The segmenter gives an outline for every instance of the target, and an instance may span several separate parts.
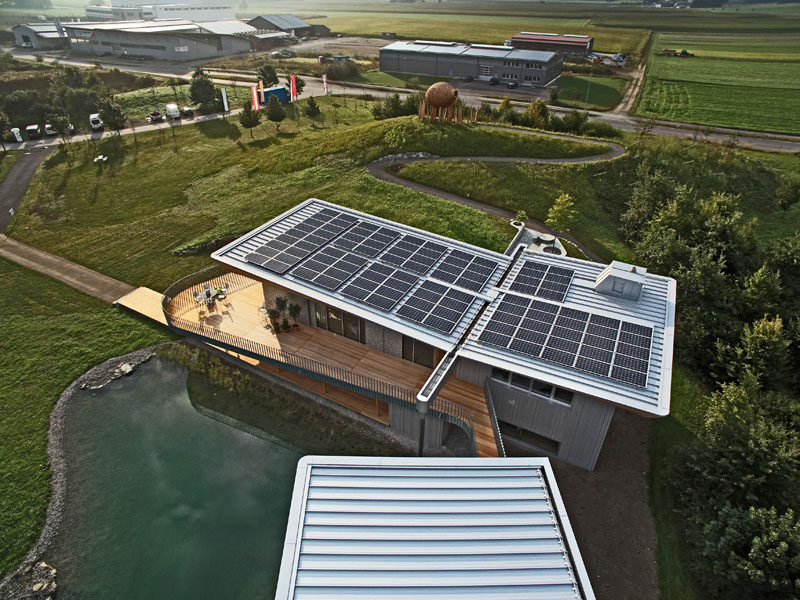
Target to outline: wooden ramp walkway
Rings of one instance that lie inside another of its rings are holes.
[[[417,392],[431,374],[431,369],[369,348],[362,344],[319,328],[301,325],[289,332],[276,335],[267,327],[267,317],[260,309],[263,303],[263,293],[260,282],[254,284],[231,294],[211,310],[196,306],[193,288],[174,297],[170,307],[180,306],[177,316],[188,321],[293,354]],[[388,426],[389,410],[385,403],[300,375],[266,364],[231,351],[218,348],[226,352],[298,386]],[[444,399],[465,407],[472,416],[479,456],[497,456],[496,444],[482,388],[450,377],[438,395]],[[162,295],[147,288],[138,288],[117,300],[117,304],[166,326],[161,303]]]

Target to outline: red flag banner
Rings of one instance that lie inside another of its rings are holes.
[[[291,75],[290,78],[290,91],[291,101],[293,102],[295,101],[297,96],[296,91],[296,84],[295,75]]]
[[[258,92],[257,87],[253,86],[254,87],[251,87],[252,98],[253,108],[255,110],[259,110],[260,106],[258,96]]]

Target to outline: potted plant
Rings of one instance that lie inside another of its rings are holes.
[[[284,318],[281,325],[282,329],[284,332],[288,332],[291,328],[289,322],[287,318]]]
[[[279,312],[281,316],[285,318],[285,314],[287,307],[288,303],[288,299],[283,296],[277,296],[275,299],[275,307]]]
[[[293,327],[296,328],[298,327],[297,319],[301,312],[301,305],[294,303],[290,303],[288,307],[288,311],[293,321]]]
[[[522,225],[527,221],[528,217],[527,213],[523,210],[519,210],[516,215],[515,217],[514,224],[517,225]]]
[[[280,313],[277,309],[273,308],[268,311],[267,313],[270,323],[271,328],[275,333],[279,333],[279,323]]]

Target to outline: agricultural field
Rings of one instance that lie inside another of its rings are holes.
[[[418,82],[418,88],[425,88],[430,85],[439,81],[450,81],[452,78],[444,77],[438,77],[396,73],[387,73],[375,70],[362,73],[348,80],[352,82],[399,88],[409,87],[409,81],[416,79]]]
[[[629,81],[625,79],[606,77],[574,75],[561,77],[556,84],[559,89],[559,104],[582,108],[587,106],[587,97],[589,108],[597,110],[607,110],[613,108],[622,100]]]
[[[647,45],[648,31],[635,29],[595,28],[586,26],[587,19],[534,19],[495,17],[479,15],[440,15],[381,13],[357,13],[350,15],[307,19],[312,23],[324,24],[334,31],[356,36],[380,36],[381,32],[390,31],[403,38],[434,39],[501,44],[513,34],[522,31],[556,31],[563,33],[591,35],[595,37],[594,47],[597,51],[610,53],[623,52],[639,56]]]
[[[655,38],[647,75],[636,110],[637,115],[707,125],[800,134],[800,36],[785,36],[665,34],[658,34]],[[685,49],[695,54],[693,58],[666,57],[658,54],[662,48]]]

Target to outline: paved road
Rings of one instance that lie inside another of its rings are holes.
[[[30,181],[37,168],[52,152],[53,147],[38,146],[28,150],[23,150],[4,181],[0,185],[0,233],[4,232],[11,220],[10,209],[16,210],[20,203],[28,187]],[[11,145],[7,145],[11,150]]]
[[[731,136],[736,136],[738,145],[752,149],[779,152],[800,152],[800,136],[723,128],[708,128],[694,124],[665,121],[656,121],[655,135],[688,139],[700,139],[722,144],[731,142]],[[197,65],[193,62],[183,63],[160,61],[141,63],[127,59],[103,58],[98,61],[92,59],[62,58],[55,55],[38,53],[48,62],[89,67],[99,62],[103,67],[167,77],[189,78]],[[459,95],[468,105],[476,107],[485,101],[496,105],[500,100],[490,95],[495,94],[502,96],[508,94],[517,109],[523,109],[537,93],[528,93],[518,90],[509,91],[491,87],[483,82],[472,82],[468,84],[458,83]],[[638,124],[642,119],[618,112],[604,112],[588,111],[589,120],[608,123],[622,130],[635,131]],[[409,92],[405,90],[360,85],[332,83],[330,87],[334,93],[354,93],[359,94],[367,92],[379,97],[386,96],[396,92],[405,95]],[[319,96],[324,94],[321,79],[304,77],[307,84],[303,96]],[[34,61],[35,55],[28,50],[14,49],[10,52],[17,58]],[[218,84],[248,86],[250,83],[235,83],[219,79]],[[572,109],[554,108],[554,112],[566,112]]]

